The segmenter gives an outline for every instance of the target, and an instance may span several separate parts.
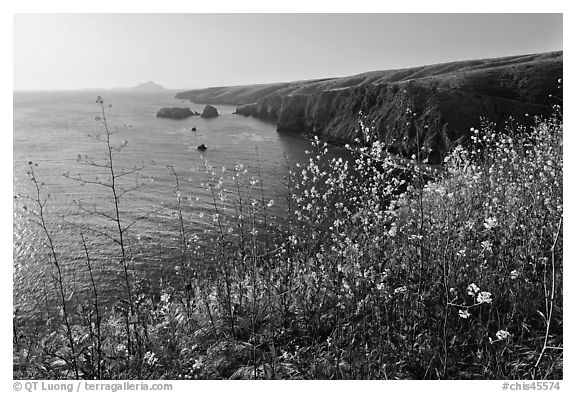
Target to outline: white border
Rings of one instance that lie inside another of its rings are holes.
[[[2,106],[3,110],[1,136],[1,180],[4,190],[1,194],[0,225],[2,237],[2,259],[0,276],[2,291],[0,314],[6,320],[0,325],[1,383],[10,392],[12,388],[12,373],[11,360],[12,346],[11,337],[12,269],[12,96],[13,13],[59,13],[66,12],[89,13],[191,13],[224,12],[228,13],[273,12],[288,12],[345,13],[374,12],[390,13],[395,12],[438,13],[472,12],[537,13],[564,13],[564,52],[565,70],[573,70],[572,43],[574,20],[568,1],[521,1],[485,0],[472,6],[461,1],[449,0],[436,1],[412,0],[401,2],[391,2],[362,0],[326,2],[306,0],[284,1],[280,3],[269,0],[223,0],[214,2],[158,1],[121,2],[117,0],[98,0],[90,2],[81,2],[71,0],[29,1],[21,0],[4,4],[0,21],[3,52],[10,52],[10,62],[5,57],[2,61]],[[173,381],[175,392],[184,392],[192,390],[202,391],[218,389],[236,390],[290,392],[296,389],[327,389],[347,392],[359,388],[380,391],[384,389],[453,392],[477,392],[502,391],[500,381],[362,381],[358,382],[348,381],[329,382],[323,381],[293,381],[249,383],[243,382],[199,382]],[[571,75],[564,71],[564,107],[566,131],[564,138],[566,148],[565,163],[565,239],[574,239],[574,209],[571,205],[574,195],[570,182],[575,171],[573,154],[570,149],[575,146],[573,124],[571,113],[573,84]],[[561,391],[575,391],[574,376],[574,339],[570,332],[574,331],[574,292],[569,285],[565,285],[565,336],[564,379],[561,383]],[[574,275],[574,269],[570,256],[574,255],[573,245],[568,240],[565,245],[565,284],[569,284]]]

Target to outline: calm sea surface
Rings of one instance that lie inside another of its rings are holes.
[[[37,181],[42,183],[43,197],[49,196],[45,208],[49,228],[54,237],[58,256],[64,269],[68,286],[75,291],[73,296],[81,296],[88,288],[87,270],[80,234],[84,233],[104,297],[113,300],[118,287],[120,270],[116,245],[96,233],[109,231],[110,225],[102,216],[83,213],[76,203],[88,210],[111,213],[112,201],[109,189],[79,182],[63,176],[81,177],[88,180],[106,180],[102,170],[82,163],[78,155],[100,163],[105,157],[105,146],[97,136],[105,134],[102,123],[94,120],[100,111],[95,99],[101,93],[106,105],[113,105],[106,113],[115,145],[127,144],[115,157],[116,170],[143,167],[138,172],[121,178],[120,188],[126,189],[139,185],[138,190],[124,195],[120,205],[126,223],[160,209],[132,226],[130,240],[133,253],[144,252],[150,256],[134,268],[138,275],[156,281],[169,277],[174,267],[173,257],[176,253],[175,180],[167,166],[173,166],[180,180],[188,231],[200,233],[210,225],[208,217],[213,213],[212,198],[204,185],[206,181],[205,160],[211,165],[213,170],[228,183],[237,164],[243,164],[248,171],[247,177],[257,176],[257,154],[266,197],[276,201],[275,208],[280,209],[285,195],[286,158],[292,164],[307,161],[306,150],[310,148],[310,142],[299,135],[277,133],[273,124],[232,114],[236,107],[216,106],[221,116],[215,119],[190,118],[182,120],[160,119],[155,116],[160,107],[185,106],[201,112],[204,106],[173,99],[174,92],[143,93],[82,91],[78,92],[14,92],[13,168],[14,204],[14,302],[21,312],[37,314],[44,308],[45,296],[51,297],[54,292],[54,270],[49,260],[44,236],[28,212],[36,206],[26,196],[33,196],[35,188],[28,175],[28,162],[32,160]],[[209,149],[202,153],[196,147],[204,143]]]

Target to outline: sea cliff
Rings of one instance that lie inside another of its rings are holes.
[[[516,122],[530,122],[535,115],[549,115],[553,104],[558,103],[562,92],[558,88],[563,70],[563,52],[549,53],[456,62],[397,70],[377,71],[348,77],[274,84],[224,87],[186,91],[176,94],[177,98],[190,100],[197,103],[228,104],[238,105],[237,114],[271,120],[277,123],[279,132],[299,132],[317,135],[334,142],[345,143],[364,138],[359,126],[359,120],[372,129],[372,134],[385,143],[391,151],[407,155],[415,154],[418,145],[431,162],[439,162],[455,144],[465,142],[469,136],[471,127],[480,127],[481,117],[501,125],[513,116]]]

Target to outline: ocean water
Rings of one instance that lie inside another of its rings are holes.
[[[266,198],[274,199],[280,216],[285,190],[286,165],[309,160],[304,151],[311,149],[311,143],[300,135],[276,133],[275,125],[256,119],[232,114],[236,107],[216,106],[220,116],[214,119],[189,118],[183,120],[161,119],[155,116],[160,107],[187,106],[201,113],[203,106],[174,99],[174,92],[106,92],[79,91],[75,92],[14,92],[13,150],[14,226],[14,304],[21,312],[42,316],[55,291],[54,268],[50,261],[46,238],[30,213],[36,209],[34,184],[30,179],[29,161],[41,188],[45,215],[65,277],[71,297],[81,297],[90,288],[81,234],[85,237],[103,298],[113,302],[120,284],[120,268],[117,245],[99,234],[111,230],[110,223],[100,214],[87,214],[85,210],[108,214],[113,213],[110,189],[76,181],[75,177],[91,181],[106,180],[106,173],[100,168],[82,163],[87,159],[96,163],[105,162],[105,145],[99,137],[104,135],[103,123],[94,119],[100,114],[96,98],[100,94],[108,108],[106,114],[114,145],[126,145],[114,155],[116,171],[140,168],[134,173],[120,178],[120,190],[138,188],[122,197],[120,206],[125,224],[138,220],[130,229],[131,251],[146,253],[148,257],[134,268],[138,275],[154,282],[171,278],[176,253],[175,178],[167,166],[173,166],[180,180],[187,230],[200,233],[210,225],[209,218],[213,211],[211,194],[206,189],[205,161],[217,175],[227,181],[233,176],[235,166],[241,165],[248,170],[247,176],[258,176],[258,165]],[[196,149],[199,144],[205,144],[209,149],[203,153]]]

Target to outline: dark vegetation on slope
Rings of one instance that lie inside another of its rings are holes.
[[[416,145],[422,147],[431,162],[439,162],[455,144],[468,140],[471,127],[479,127],[482,116],[501,127],[511,116],[521,123],[528,120],[525,115],[550,115],[552,104],[556,103],[548,94],[556,89],[558,79],[562,78],[563,54],[556,52],[491,59],[463,61],[396,70],[370,72],[349,77],[284,83],[210,88],[178,93],[175,97],[201,103],[238,105],[237,114],[272,120],[278,123],[278,131],[302,132],[316,135],[333,142],[349,143],[363,136],[356,132],[360,111],[365,123],[372,126],[379,140],[385,143],[390,151],[407,155],[415,154]]]

